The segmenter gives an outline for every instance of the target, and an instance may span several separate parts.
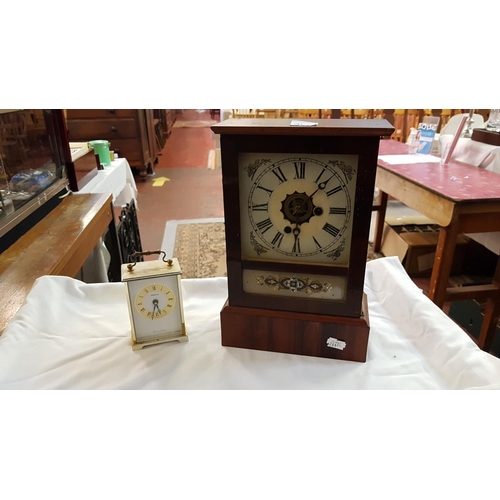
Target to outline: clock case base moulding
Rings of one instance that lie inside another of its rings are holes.
[[[343,360],[361,362],[366,362],[369,332],[370,331],[366,295],[363,301],[363,316],[355,318],[277,311],[235,306],[229,306],[227,300],[220,314],[222,345],[228,347],[234,347]]]
[[[132,340],[132,350],[135,351],[139,350],[145,347],[162,343],[175,341],[182,342],[187,342],[189,339],[184,330],[183,333],[177,334],[170,338],[164,337],[147,341],[139,342]],[[133,334],[135,338],[135,331]]]

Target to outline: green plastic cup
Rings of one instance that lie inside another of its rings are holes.
[[[109,141],[105,140],[93,140],[88,143],[90,148],[93,149],[96,154],[98,154],[100,163],[105,166],[111,166],[110,153],[110,145]]]

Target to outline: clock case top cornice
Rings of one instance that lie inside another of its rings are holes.
[[[384,137],[392,135],[394,128],[386,119],[376,120],[327,119],[307,120],[277,119],[229,119],[210,127],[215,134],[246,135],[262,135],[311,136],[347,136],[354,137],[358,136],[369,137]],[[292,126],[291,123],[295,121],[304,122],[316,123],[319,125]]]

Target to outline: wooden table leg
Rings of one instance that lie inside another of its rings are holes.
[[[386,211],[387,206],[388,196],[385,192],[381,191],[380,194],[380,204],[377,213],[375,232],[374,239],[374,252],[380,252],[382,238],[384,226]]]
[[[479,337],[478,342],[479,347],[487,352],[489,352],[492,346],[493,340],[500,315],[500,289],[494,296],[487,299],[486,307]],[[498,287],[500,286],[500,259],[499,257],[492,283]]]
[[[456,215],[449,226],[441,228],[438,240],[435,259],[430,282],[429,297],[435,304],[442,308],[445,300],[447,287],[452,266],[458,232],[458,221]]]
[[[111,258],[109,268],[109,277],[112,282],[121,282],[121,264],[124,263],[123,260],[117,234],[117,227],[115,221],[113,206],[111,204],[111,213],[113,214],[113,218],[109,224],[107,237],[110,247],[107,249],[110,253]]]

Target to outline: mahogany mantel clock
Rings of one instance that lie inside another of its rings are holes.
[[[395,129],[385,120],[315,120],[316,126],[294,126],[291,119],[230,119],[211,127],[216,134],[220,133],[225,221],[228,282],[228,300],[221,312],[222,345],[365,362],[369,330],[368,318],[363,289],[379,142],[381,136],[390,136]]]

